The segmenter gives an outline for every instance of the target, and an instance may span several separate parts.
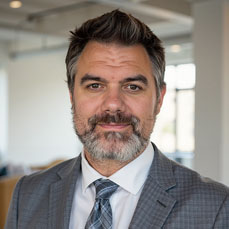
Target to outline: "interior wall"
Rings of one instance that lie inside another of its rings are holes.
[[[7,120],[8,115],[7,113],[8,109],[8,105],[7,80],[7,75],[4,69],[0,67],[0,166],[2,162],[3,163],[4,163],[7,152],[7,140],[8,122],[8,118]]]
[[[0,165],[5,163],[6,155],[7,157],[8,145],[8,90],[8,77],[7,73],[8,65],[8,44],[4,42],[0,42]]]
[[[223,114],[222,118],[223,126],[223,132],[222,147],[223,155],[221,158],[222,167],[221,168],[221,180],[226,184],[229,186],[229,165],[228,167],[229,161],[229,63],[229,11],[229,0],[228,0],[224,2],[223,9],[222,9],[224,17],[223,18],[223,24],[224,28],[223,37],[224,46],[223,51],[224,49],[223,58],[223,79],[222,84],[223,92],[222,90],[223,96],[222,94],[223,100]]]
[[[194,47],[197,82],[196,80],[195,132],[195,149],[194,168],[202,174],[229,185],[229,169],[228,165],[229,161],[228,153],[229,147],[228,141],[229,133],[228,97],[229,85],[228,77],[229,73],[228,63],[229,55],[228,43],[229,39],[228,24],[229,13],[228,0],[214,0],[210,1],[206,1],[194,4],[194,17],[195,21],[194,32]]]
[[[26,165],[35,165],[48,163],[57,158],[68,158],[73,157],[79,153],[81,149],[81,145],[79,141],[76,137],[72,126],[71,108],[67,86],[65,82],[66,78],[65,66],[64,62],[66,51],[64,51],[44,55],[30,56],[14,60],[10,60],[9,67],[9,135],[8,160],[15,163],[22,163]]]

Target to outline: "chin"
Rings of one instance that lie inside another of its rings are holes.
[[[84,141],[84,145],[87,150],[93,159],[98,160],[113,160],[121,162],[124,162],[132,160],[137,157],[138,154],[144,150],[148,142],[147,140],[141,138],[134,134],[128,137],[126,135],[125,139],[119,134],[121,133],[113,132],[105,136],[98,138],[91,138]]]

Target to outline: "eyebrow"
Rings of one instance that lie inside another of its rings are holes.
[[[139,81],[143,83],[147,86],[148,85],[148,81],[146,77],[140,74],[132,77],[129,77],[121,81],[121,83],[125,83],[135,81]]]
[[[81,85],[85,83],[87,81],[96,81],[105,83],[109,82],[107,80],[98,76],[91,75],[89,74],[85,74],[80,81],[80,83]],[[125,79],[120,81],[120,83],[124,83],[136,81],[139,81],[145,84],[146,85],[148,85],[148,81],[146,77],[140,74],[132,77],[125,78]]]
[[[108,81],[98,76],[91,75],[87,74],[85,74],[82,78],[80,82],[81,85],[85,83],[87,81],[95,81],[102,82],[106,83]]]

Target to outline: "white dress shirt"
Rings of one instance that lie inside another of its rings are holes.
[[[95,199],[96,194],[94,185],[92,183],[96,180],[102,178],[109,179],[119,185],[119,187],[116,191],[110,198],[110,203],[112,210],[113,219],[112,220],[113,225],[112,226],[113,229],[128,228],[131,221],[133,215],[145,181],[147,177],[149,170],[153,160],[154,155],[154,151],[153,147],[150,142],[144,151],[144,152],[135,159],[109,177],[104,177],[91,167],[85,158],[84,153],[82,153],[82,159],[81,163],[82,167],[82,173],[76,183],[76,188],[73,200],[72,208],[71,212],[69,229],[84,229],[86,222],[91,211],[94,205]]]

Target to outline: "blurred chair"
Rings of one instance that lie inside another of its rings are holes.
[[[0,222],[0,229],[3,229],[5,224],[5,222],[7,215],[9,206],[12,196],[14,188],[17,182],[20,178],[22,176],[13,176],[7,177],[9,176],[3,176],[0,180]],[[30,168],[34,171],[42,170],[50,168],[64,161],[65,160],[56,160],[45,166],[34,167]]]

